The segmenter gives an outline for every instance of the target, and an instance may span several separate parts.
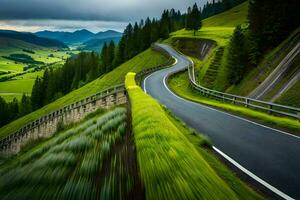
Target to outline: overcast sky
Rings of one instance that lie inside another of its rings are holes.
[[[187,7],[196,2],[198,5],[202,5],[207,0],[0,0],[0,29],[15,29],[25,31],[35,31],[44,29],[57,30],[73,30],[81,28],[86,28],[95,31],[108,29],[123,30],[125,25],[129,22],[132,22],[148,16],[153,17],[159,17],[163,9],[173,8],[185,11]]]

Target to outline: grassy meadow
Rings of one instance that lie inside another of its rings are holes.
[[[122,199],[126,196],[130,198],[133,194],[133,188],[137,188],[137,172],[134,170],[135,162],[132,144],[126,135],[126,109],[120,107],[112,110],[104,114],[96,116],[83,122],[77,126],[57,134],[50,140],[25,153],[18,161],[8,167],[4,165],[0,171],[0,198],[4,200],[13,199],[116,199]]]
[[[168,59],[159,53],[149,49],[141,53],[130,60],[124,63],[112,71],[104,75],[82,87],[78,89],[73,91],[61,98],[27,115],[12,122],[11,123],[0,128],[0,138],[4,137],[16,131],[20,128],[26,124],[35,120],[42,116],[79,100],[94,94],[109,87],[119,84],[124,83],[124,78],[127,72],[131,71],[138,72],[144,69],[153,67],[167,63]]]
[[[204,147],[201,147],[202,151],[196,148],[208,143],[207,140],[200,137],[196,134],[192,133],[177,120],[172,117],[158,102],[143,92],[136,84],[134,79],[135,73],[128,73],[125,83],[131,103],[132,113],[132,125],[137,151],[137,158],[140,170],[141,178],[145,186],[147,199],[243,199],[244,196],[250,199],[260,199],[261,197],[256,194],[248,187],[242,183],[222,165],[219,169],[219,174],[209,165],[212,164],[221,164],[209,153],[205,153]],[[232,183],[227,183],[222,176],[226,176]],[[222,172],[221,168],[226,170]],[[206,160],[210,160],[210,164]]]

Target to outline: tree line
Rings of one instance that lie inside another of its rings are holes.
[[[245,28],[238,26],[235,29],[229,45],[229,52],[227,56],[229,73],[229,80],[231,84],[238,84],[242,79],[245,73],[253,66],[257,66],[263,55],[268,51],[274,48],[282,42],[294,30],[299,27],[299,21],[295,19],[300,19],[300,4],[295,0],[288,0],[284,1],[276,0],[271,1],[267,0],[251,0],[249,3],[249,9],[248,14],[249,26]]]

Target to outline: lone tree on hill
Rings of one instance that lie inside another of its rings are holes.
[[[187,13],[186,22],[186,29],[189,30],[194,30],[194,35],[196,35],[196,31],[197,31],[201,28],[202,24],[201,19],[201,11],[198,7],[196,3],[195,2],[192,9],[189,8]]]
[[[235,84],[239,83],[242,79],[247,65],[247,53],[245,41],[245,36],[242,29],[240,25],[238,25],[235,29],[232,37],[230,41],[230,43],[228,55],[228,68],[230,73],[229,74],[229,81],[231,84]]]

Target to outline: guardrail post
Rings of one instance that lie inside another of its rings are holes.
[[[236,98],[237,97],[233,97],[233,99],[232,103],[235,104]]]
[[[297,112],[298,120],[299,123],[300,121],[300,112]]]
[[[272,114],[272,107],[274,106],[270,105],[269,106],[269,110],[270,108],[269,113],[270,114]]]
[[[248,107],[249,103],[249,99],[247,97],[245,100],[245,107]]]

